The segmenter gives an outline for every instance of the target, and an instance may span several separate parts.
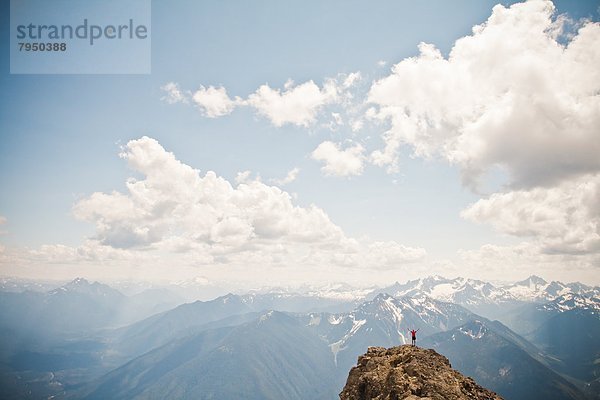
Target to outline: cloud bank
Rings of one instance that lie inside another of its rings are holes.
[[[495,167],[500,167],[508,173],[510,187],[519,188],[554,185],[566,179],[600,170],[600,95],[600,75],[597,66],[600,62],[600,24],[585,22],[565,45],[558,40],[566,25],[565,18],[553,19],[554,5],[548,1],[531,1],[513,5],[509,9],[497,4],[487,22],[473,28],[473,34],[457,40],[448,57],[444,58],[433,45],[421,43],[418,56],[408,58],[393,66],[392,74],[375,82],[370,89],[368,101],[377,106],[376,117],[389,123],[390,128],[384,135],[385,148],[374,153],[374,160],[380,165],[396,163],[401,145],[411,146],[416,156],[425,158],[439,156],[460,167],[466,184],[476,187],[483,175]]]
[[[405,246],[392,241],[376,242],[347,237],[341,229],[331,221],[325,212],[316,206],[302,207],[294,205],[290,195],[276,186],[269,186],[257,180],[249,180],[249,173],[235,186],[210,170],[203,175],[197,170],[181,162],[152,138],[143,137],[127,143],[121,154],[131,168],[142,175],[143,179],[129,179],[126,184],[127,192],[95,193],[77,202],[72,209],[78,219],[95,224],[95,236],[89,239],[102,247],[116,251],[145,252],[152,254],[184,254],[187,260],[197,265],[220,264],[243,264],[250,268],[268,265],[280,265],[285,268],[306,265],[385,269],[399,267],[406,263],[422,260],[426,254],[424,249]],[[290,182],[298,170],[292,170],[286,180]]]

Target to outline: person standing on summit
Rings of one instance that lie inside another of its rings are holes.
[[[412,346],[416,346],[416,334],[419,330],[420,328],[416,330],[413,329],[411,330],[410,331],[412,338]]]

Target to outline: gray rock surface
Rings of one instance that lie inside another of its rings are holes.
[[[347,382],[343,390],[339,395],[341,400],[398,400],[403,399],[460,400],[464,399],[477,400],[503,400],[500,396],[478,385],[473,379],[464,376],[452,368],[447,358],[430,349],[424,349],[407,345],[387,349],[380,347],[372,347],[368,349],[367,353],[359,357],[357,365],[351,369]]]

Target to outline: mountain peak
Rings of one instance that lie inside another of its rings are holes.
[[[452,368],[447,358],[430,349],[424,349],[407,345],[387,349],[380,347],[370,347],[366,354],[359,357],[357,366],[353,367],[350,372],[345,386],[340,395],[340,400],[378,399],[431,398],[484,400],[501,400],[500,396],[480,386],[471,378],[464,376]]]
[[[90,284],[90,282],[84,278],[80,277],[77,277],[66,285],[66,286],[70,287],[79,286],[89,286]]]
[[[223,303],[224,304],[226,304],[232,301],[232,298],[235,302],[236,301],[240,299],[240,297],[232,293],[229,293],[216,299],[216,301],[219,301]]]
[[[372,300],[375,302],[385,301],[385,300],[393,297],[393,296],[387,293],[387,292],[385,293],[380,293]]]
[[[70,293],[77,293],[97,297],[111,297],[115,299],[120,299],[124,297],[122,293],[115,289],[109,286],[96,281],[92,282],[89,281],[84,278],[79,277],[65,285],[53,290],[48,293],[52,294],[63,293],[63,294]]]
[[[435,281],[444,281],[448,280],[448,279],[439,275],[434,275],[427,277],[426,280]]]
[[[531,275],[526,279],[522,281],[516,283],[517,285],[526,286],[537,286],[546,285],[547,283],[544,279],[536,275]]]

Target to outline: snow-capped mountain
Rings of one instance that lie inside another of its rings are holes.
[[[600,288],[596,287],[591,287],[578,282],[565,284],[557,281],[548,282],[537,276],[533,275],[526,279],[501,288],[505,290],[517,299],[521,301],[543,303],[551,301],[568,294],[574,294],[586,297],[598,297],[600,294]]]
[[[448,279],[440,276],[433,276],[410,281],[404,284],[396,283],[391,286],[377,290],[370,295],[373,296],[379,293],[387,293],[395,297],[410,296],[414,296],[420,294],[424,294],[436,300],[468,306],[486,304],[496,304],[515,301],[517,299],[504,289],[498,288],[489,283],[478,280],[463,278]]]
[[[538,307],[546,311],[550,311],[563,312],[575,309],[598,311],[600,311],[600,298],[592,294],[588,295],[582,295],[571,293],[567,293],[549,302]]]
[[[600,288],[587,286],[578,282],[566,284],[556,281],[548,282],[537,276],[533,275],[526,279],[509,285],[501,286],[496,286],[488,282],[460,277],[453,279],[449,279],[439,276],[433,276],[409,281],[403,284],[397,282],[390,286],[375,290],[368,295],[366,299],[371,299],[380,293],[386,293],[395,297],[412,296],[423,294],[437,300],[458,304],[471,309],[476,312],[480,311],[478,307],[489,305],[508,305],[526,302],[547,303],[568,294],[576,294],[587,298],[600,297]]]
[[[562,294],[561,292],[566,293],[566,286],[557,282],[553,282],[550,284],[540,277],[533,275],[526,279],[504,287],[503,288],[516,298],[523,301],[532,302],[538,302],[549,301]],[[551,291],[547,291],[548,287]]]
[[[91,283],[83,278],[77,278],[67,284],[48,292],[49,295],[53,295],[69,293],[76,293],[91,296],[108,298],[112,297],[116,300],[122,300],[125,296],[117,290],[107,285],[96,282]]]
[[[418,337],[422,337],[458,326],[476,316],[459,305],[437,301],[425,295],[421,294],[411,297],[396,298],[386,294],[379,294],[373,300],[364,302],[351,312],[334,314],[330,313],[311,313],[297,316],[304,321],[305,325],[316,331],[321,338],[327,342],[334,357],[334,362],[340,371],[346,371],[355,363],[358,356],[363,353],[370,346],[379,346],[390,347],[410,342],[410,329],[419,329]],[[342,385],[346,374],[342,373],[339,378]]]

